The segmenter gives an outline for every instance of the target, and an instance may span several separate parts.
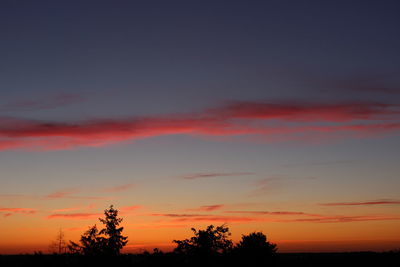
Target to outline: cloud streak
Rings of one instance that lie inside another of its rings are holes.
[[[172,222],[193,222],[191,223],[200,222],[213,222],[232,223],[243,223],[247,222],[260,221],[260,219],[259,218],[251,217],[229,216],[193,216],[191,217],[185,217],[174,219],[173,218]]]
[[[27,100],[9,102],[1,106],[0,107],[0,111],[4,112],[11,111],[26,111],[39,110],[52,109],[65,106],[83,102],[87,100],[83,96],[76,94],[72,94],[62,93],[64,94],[59,94],[45,98],[38,99],[32,100],[33,99]]]
[[[48,216],[47,215],[47,219],[63,219],[80,220],[85,220],[97,218],[101,217],[102,214],[98,213],[74,213],[62,214],[58,213],[56,214],[52,214]]]
[[[301,218],[285,220],[278,220],[275,222],[303,222],[324,223],[343,223],[356,222],[377,221],[398,220],[400,220],[400,216],[375,216],[373,215],[363,216],[321,216],[317,218]]]
[[[113,187],[106,188],[102,191],[105,192],[109,193],[120,192],[127,191],[131,189],[136,185],[133,184],[126,184],[122,185]]]
[[[80,196],[72,195],[80,192],[80,190],[76,188],[72,188],[70,189],[66,189],[54,192],[45,196],[44,197],[44,198],[49,199],[74,199],[93,200],[101,200],[108,199],[108,197],[87,196]]]
[[[11,216],[15,214],[33,214],[37,213],[37,211],[36,209],[26,208],[12,208],[0,207],[0,213],[3,213],[3,217],[7,217]]]
[[[217,204],[213,205],[209,205],[201,206],[197,208],[193,209],[188,209],[188,211],[206,211],[210,212],[212,211],[219,210],[225,207],[225,205],[221,204]]]
[[[307,214],[309,213],[300,212],[294,211],[296,212],[290,211],[225,211],[225,213],[245,214],[258,215],[300,215],[313,216],[317,216],[319,215]]]
[[[326,139],[357,137],[367,137],[398,132],[400,131],[399,112],[399,105],[374,102],[318,103],[276,102],[231,102],[216,108],[207,109],[202,112],[145,117],[137,117],[122,119],[98,119],[74,122],[53,122],[4,117],[0,118],[0,150],[15,149],[27,149],[48,150],[69,149],[85,146],[96,147],[126,141],[160,136],[180,134],[194,136],[218,136],[223,137],[244,136],[255,137],[266,142],[301,141],[309,139]]]
[[[51,199],[66,198],[71,196],[69,195],[79,192],[79,190],[74,188],[75,189],[68,189],[57,191],[46,196],[44,197]]]
[[[120,208],[119,209],[120,212],[125,213],[126,213],[138,210],[138,209],[142,209],[143,207],[139,205],[135,205],[131,206],[124,206]]]
[[[318,205],[325,206],[361,206],[380,205],[400,205],[400,200],[377,200],[379,201],[375,201],[357,202],[345,202],[327,203],[322,203]]]
[[[199,173],[183,175],[182,178],[185,179],[190,180],[206,178],[222,177],[233,176],[241,176],[252,175],[255,173],[249,172],[230,172],[232,173],[226,172],[221,172],[217,173]]]

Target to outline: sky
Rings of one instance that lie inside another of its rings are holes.
[[[124,233],[130,238],[124,252],[136,252],[157,247],[167,251],[175,247],[171,240],[189,238],[191,226],[200,230],[210,224],[229,226],[234,242],[252,231],[262,231],[282,252],[388,250],[400,248],[400,164],[400,66],[399,1],[393,1],[113,1],[17,1],[5,0],[0,2],[0,254],[46,251],[61,228],[67,240],[76,241],[89,226],[98,225],[104,209],[114,204],[123,220]]]

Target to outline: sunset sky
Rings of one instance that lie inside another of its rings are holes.
[[[133,252],[156,247],[169,251],[174,245],[171,240],[190,237],[190,227],[200,228],[227,223],[236,242],[243,234],[262,230],[271,241],[278,244],[279,251],[328,251],[387,250],[400,248],[400,5],[399,1],[204,1],[25,1],[3,0],[0,7],[0,254],[46,251],[61,228],[67,239],[76,241],[89,226],[96,224],[104,209],[113,204],[120,212],[129,242],[124,251]]]

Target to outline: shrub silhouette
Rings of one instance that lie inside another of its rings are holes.
[[[232,241],[227,237],[231,235],[229,228],[224,225],[218,226],[209,225],[205,230],[198,230],[191,228],[194,234],[190,239],[180,240],[174,240],[173,242],[177,243],[177,246],[174,250],[175,253],[182,254],[190,255],[205,256],[205,257],[219,254],[228,252],[232,247]]]
[[[105,225],[105,229],[98,230],[96,225],[92,226],[81,236],[80,240],[80,244],[70,241],[68,248],[71,253],[96,256],[94,255],[104,255],[115,256],[120,254],[120,250],[126,245],[128,241],[126,237],[122,235],[123,227],[118,227],[123,219],[118,217],[118,210],[113,208],[112,204],[109,209],[104,210],[105,219],[99,218],[99,220]]]

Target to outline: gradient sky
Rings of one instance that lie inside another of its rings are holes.
[[[0,227],[0,253],[45,252],[61,227],[67,239],[75,240],[102,215],[103,210],[113,203],[120,211],[129,240],[126,252],[152,248],[171,249],[173,239],[183,239],[191,234],[190,227],[202,228],[210,224],[228,223],[236,242],[242,234],[261,230],[283,251],[317,251],[386,250],[400,248],[400,164],[400,32],[399,1],[92,1],[21,1],[5,0],[0,2]]]

